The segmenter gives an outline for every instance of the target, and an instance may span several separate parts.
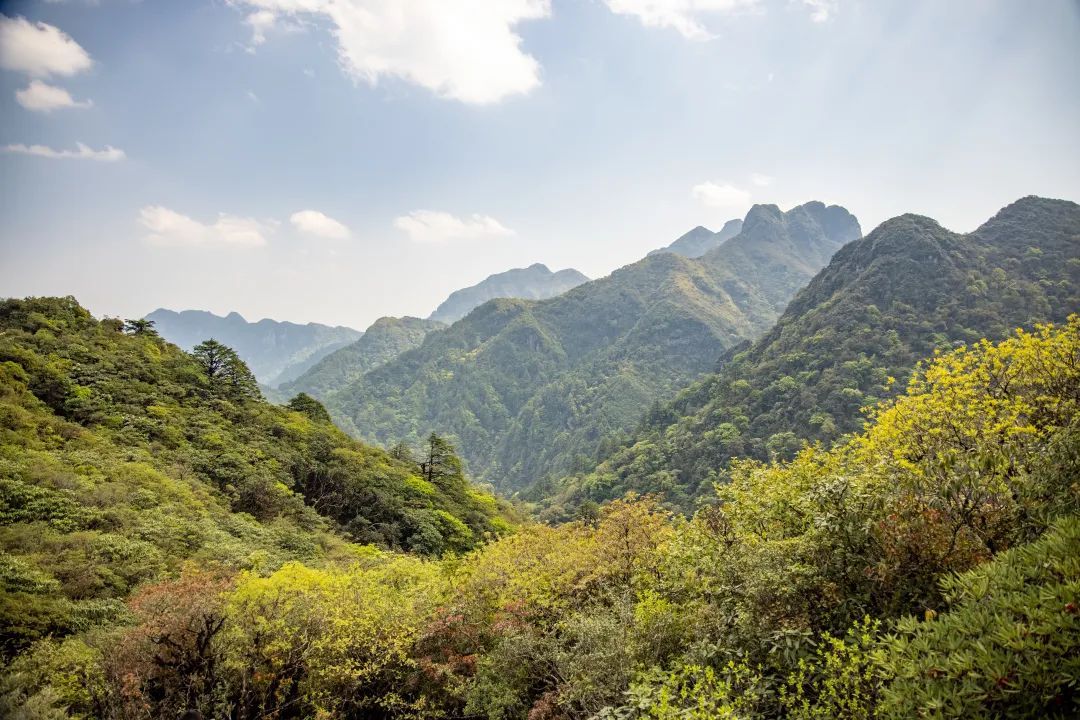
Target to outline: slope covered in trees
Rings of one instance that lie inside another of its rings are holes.
[[[774,327],[751,347],[726,358],[722,369],[694,384],[670,402],[653,408],[631,439],[609,454],[594,471],[534,490],[534,497],[562,495],[552,502],[555,515],[584,501],[618,497],[628,490],[663,493],[675,504],[690,508],[695,498],[708,495],[731,457],[790,458],[804,440],[829,442],[863,425],[862,407],[894,393],[922,357],[985,337],[1001,338],[1014,328],[1060,319],[1080,308],[1080,206],[1072,202],[1029,197],[1009,205],[972,233],[964,235],[948,231],[929,218],[906,215],[885,222],[866,237],[844,247],[794,300]]]
[[[178,312],[160,308],[146,316],[164,338],[188,351],[202,341],[213,338],[236,350],[261,383],[272,387],[297,377],[324,356],[354,341],[362,335],[359,331],[342,326],[332,327],[316,323],[300,324],[265,319],[252,323],[234,311],[223,318],[207,311],[187,310]]]
[[[1080,615],[1076,603],[1080,566],[1080,317],[1063,326],[1016,334],[999,345],[983,342],[941,356],[914,377],[905,394],[874,409],[868,429],[833,450],[808,449],[789,463],[738,462],[719,503],[702,508],[692,519],[671,515],[650,499],[617,500],[584,520],[555,527],[531,526],[460,556],[426,560],[394,553],[356,552],[354,565],[289,563],[281,567],[222,568],[203,563],[141,588],[126,602],[124,619],[104,629],[93,621],[27,647],[6,670],[0,693],[0,713],[31,708],[38,716],[107,717],[175,717],[194,707],[210,718],[472,718],[491,720],[763,720],[777,718],[1074,718],[1080,711]]]
[[[845,243],[859,236],[858,222],[845,209],[812,202],[783,213],[774,206],[756,206],[747,214],[741,233],[696,261],[671,253],[659,253],[547,301],[498,300],[487,303],[447,329],[429,334],[422,346],[364,375],[351,385],[326,397],[327,406],[343,427],[363,438],[383,443],[421,437],[431,430],[456,437],[473,474],[504,488],[520,488],[540,478],[586,466],[606,436],[632,428],[644,407],[713,367],[720,352],[766,331],[795,292]]]
[[[318,398],[322,398],[354,381],[369,371],[420,345],[428,332],[443,327],[443,323],[411,317],[384,317],[375,321],[358,340],[325,356],[296,379],[282,384],[277,390],[280,395],[290,395],[303,392]]]
[[[506,513],[493,498],[470,486],[438,437],[438,462],[422,468],[401,449],[392,454],[354,441],[332,425],[322,405],[301,394],[284,409],[262,402],[254,377],[232,349],[212,341],[198,345],[190,356],[163,340],[143,321],[96,320],[73,299],[41,298],[0,302],[0,605],[3,651],[7,655],[37,638],[120,621],[126,615],[123,599],[141,584],[176,573],[188,562],[228,569],[280,567],[284,562],[301,560],[313,565],[356,557],[353,541],[430,554],[473,548],[487,534],[509,530]]]
[[[553,272],[540,262],[525,268],[517,268],[491,275],[475,285],[454,291],[429,316],[429,320],[450,324],[464,317],[475,308],[490,300],[498,298],[511,298],[539,300],[557,296],[589,280],[587,276],[572,268]]]

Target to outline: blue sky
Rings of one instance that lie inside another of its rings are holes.
[[[955,231],[971,230],[1004,204],[1029,193],[1080,200],[1080,4],[1074,1],[698,0],[101,0],[0,3],[0,295],[73,294],[98,314],[135,316],[162,306],[364,327],[380,315],[428,314],[447,293],[498,271],[540,262],[600,277],[699,224],[716,228],[757,201],[789,206],[816,198],[850,208],[866,230],[904,211],[931,215]]]

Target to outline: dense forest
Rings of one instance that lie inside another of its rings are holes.
[[[411,317],[384,317],[377,320],[354,342],[326,355],[296,379],[284,383],[274,392],[278,397],[286,398],[301,392],[317,397],[324,397],[334,390],[351,383],[369,371],[386,363],[407,351],[420,346],[427,333],[445,326],[441,322]]]
[[[343,428],[365,440],[386,444],[402,439],[416,441],[432,430],[456,439],[472,475],[507,491],[525,487],[537,480],[591,467],[606,437],[631,430],[640,418],[641,410],[713,368],[720,353],[768,330],[791,298],[842,245],[862,234],[855,218],[843,208],[812,202],[782,213],[776,206],[754,206],[743,222],[740,233],[696,260],[668,252],[656,254],[552,299],[538,302],[502,299],[490,301],[445,330],[429,333],[420,347],[370,371],[349,384],[319,396]]]
[[[302,396],[289,411],[260,403],[249,372],[218,346],[202,347],[190,357],[163,343],[145,325],[93,320],[70,299],[4,303],[4,464],[4,559],[5,670],[0,689],[0,710],[8,717],[158,718],[197,709],[210,718],[489,718],[568,719],[1026,717],[1068,718],[1080,711],[1080,610],[1080,318],[943,353],[915,373],[905,392],[872,408],[868,427],[831,450],[810,446],[788,462],[738,461],[713,503],[690,517],[673,515],[653,498],[630,495],[558,527],[524,523],[512,533],[491,500],[459,486],[459,464],[434,437],[438,488],[424,488],[431,470],[345,440],[327,425],[320,405]],[[367,467],[357,483],[396,479],[430,499],[449,494],[489,540],[478,547],[461,535],[457,552],[425,557],[351,544],[340,526],[318,515],[319,495],[285,468],[308,461],[304,443],[320,432],[348,460]],[[207,451],[206,444],[253,453],[228,480],[181,456]],[[245,499],[245,483],[275,483],[270,508]]]

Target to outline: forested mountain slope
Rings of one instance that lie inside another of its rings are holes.
[[[863,239],[845,246],[794,300],[773,328],[747,350],[728,359],[720,371],[699,381],[668,403],[654,408],[631,440],[605,458],[593,472],[565,480],[560,487],[536,487],[533,498],[562,494],[553,502],[555,515],[585,499],[602,500],[621,496],[627,490],[664,493],[670,501],[685,507],[710,490],[731,457],[790,457],[804,440],[828,442],[863,425],[862,407],[901,389],[916,362],[938,351],[985,337],[1001,338],[1014,328],[1045,321],[1060,321],[1080,307],[1080,205],[1067,201],[1028,197],[1009,205],[975,231],[966,235],[950,232],[929,218],[907,215],[888,220]]]
[[[589,280],[587,276],[574,269],[566,269],[553,272],[540,262],[525,268],[517,268],[492,275],[475,285],[455,291],[429,316],[429,320],[450,324],[462,318],[483,303],[496,298],[515,298],[537,300],[554,297]]]
[[[370,372],[351,385],[326,397],[327,405],[345,428],[363,438],[384,443],[417,438],[432,430],[456,437],[474,475],[504,488],[519,488],[547,475],[585,466],[604,437],[631,428],[639,420],[642,408],[713,367],[721,352],[768,329],[794,293],[845,243],[860,236],[858,222],[845,209],[814,202],[783,212],[774,206],[755,206],[748,214],[740,234],[697,260],[660,252],[548,301],[498,300],[487,303],[447,329],[429,334],[422,346]]]
[[[285,408],[263,402],[249,370],[228,348],[207,344],[189,356],[142,324],[95,319],[73,299],[33,298],[0,302],[0,611],[4,654],[35,638],[117,620],[125,612],[121,600],[139,584],[179,571],[187,561],[223,568],[273,568],[293,559],[315,564],[357,557],[352,541],[435,554],[474,547],[486,534],[509,530],[505,510],[490,496],[470,486],[443,445],[436,447],[439,472],[424,471],[403,452],[392,454],[354,441],[331,424],[324,407],[302,395]]]
[[[279,394],[291,395],[302,391],[320,399],[355,380],[367,372],[420,345],[428,332],[445,326],[441,322],[411,317],[384,317],[375,321],[358,340],[325,356],[296,379],[283,384],[278,388]]]
[[[187,310],[178,312],[159,308],[146,316],[155,326],[161,336],[185,350],[189,350],[202,341],[213,338],[234,349],[247,364],[260,382],[271,387],[296,378],[324,356],[354,341],[362,335],[359,331],[342,326],[332,327],[316,323],[301,324],[264,319],[252,324],[235,311],[223,317],[205,311]]]

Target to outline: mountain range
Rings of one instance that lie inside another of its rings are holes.
[[[525,487],[542,478],[576,469],[595,456],[606,437],[633,428],[643,408],[714,367],[717,357],[726,350],[769,329],[792,296],[844,244],[860,236],[858,221],[843,208],[812,202],[782,213],[776,206],[754,206],[746,216],[739,234],[696,260],[673,253],[657,253],[601,279],[587,282],[557,297],[541,301],[498,299],[485,303],[448,328],[428,333],[421,346],[320,397],[338,422],[351,433],[374,442],[416,441],[431,429],[457,439],[473,475],[506,490]]]
[[[189,351],[202,341],[213,338],[236,350],[249,366],[259,382],[270,387],[295,378],[328,354],[347,345],[362,336],[362,332],[342,326],[333,327],[316,323],[301,324],[267,319],[249,323],[240,313],[232,312],[223,317],[202,310],[186,310],[178,312],[166,309],[157,309],[146,316],[164,338]]]
[[[526,268],[514,269],[491,275],[478,284],[452,292],[427,319],[383,317],[376,321],[366,332],[374,332],[374,336],[352,347],[365,333],[345,327],[331,327],[316,323],[300,324],[264,319],[251,324],[235,311],[223,317],[206,311],[158,309],[146,316],[164,338],[188,351],[204,340],[213,338],[236,350],[273,399],[287,399],[287,393],[303,391],[319,394],[329,385],[337,386],[419,344],[427,331],[454,322],[482,303],[497,297],[536,299],[553,297],[589,280],[574,268],[552,272],[544,264],[536,263]],[[310,371],[310,377],[299,379]]]
[[[617,498],[629,490],[664,493],[671,503],[688,509],[725,477],[729,458],[789,459],[806,441],[828,443],[863,426],[862,408],[901,390],[916,364],[934,353],[988,338],[1003,338],[1015,328],[1062,320],[1080,308],[1080,204],[1028,196],[1006,207],[973,232],[958,235],[929,218],[907,214],[886,221],[864,238],[846,245],[796,297],[771,330],[753,344],[722,357],[720,370],[697,381],[668,402],[651,409],[635,433],[604,453],[595,470],[532,490],[530,497],[547,501],[555,516],[582,501]]]
[[[557,296],[589,280],[587,276],[574,269],[566,269],[553,272],[540,262],[525,268],[518,268],[491,275],[478,284],[455,291],[432,312],[428,319],[447,324],[455,322],[486,301],[498,298],[514,298],[538,300]]]
[[[742,228],[743,221],[739,218],[727,221],[718,232],[714,232],[702,226],[697,226],[678,238],[666,247],[651,251],[649,255],[665,252],[669,252],[692,258],[700,257],[709,251],[715,248],[739,234]]]

